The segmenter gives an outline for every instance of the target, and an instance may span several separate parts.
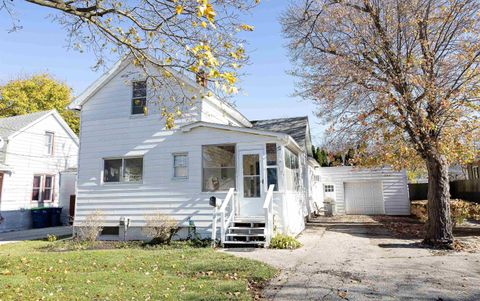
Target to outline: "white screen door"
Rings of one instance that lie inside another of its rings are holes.
[[[238,194],[239,198],[239,210],[241,216],[261,216],[263,212],[264,183],[263,178],[263,153],[259,151],[245,151],[240,153],[240,158],[239,189]]]

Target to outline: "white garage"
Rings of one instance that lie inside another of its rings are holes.
[[[344,182],[345,204],[345,210],[346,214],[378,215],[385,214],[385,210],[384,203],[382,183],[381,181],[370,181],[366,182]]]
[[[410,215],[410,206],[407,177],[405,171],[395,171],[387,167],[374,169],[370,169],[350,167],[323,167],[318,170],[320,176],[320,180],[323,186],[322,202],[326,199],[334,202],[334,214],[340,215],[344,214],[387,215]]]

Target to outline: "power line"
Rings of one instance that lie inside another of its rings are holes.
[[[1,151],[0,149],[0,153],[2,153],[8,155],[14,155],[18,156],[34,158],[49,159],[49,158],[52,159],[58,158],[62,159],[65,158],[65,159],[74,157],[78,157],[78,154],[76,155],[59,156],[53,155],[49,155],[39,156],[23,154],[9,152]]]

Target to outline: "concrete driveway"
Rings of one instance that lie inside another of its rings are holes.
[[[298,250],[234,249],[224,250],[230,254],[259,260],[280,268],[281,274],[267,286],[264,292],[265,297],[272,300],[443,300],[480,300],[480,254],[433,251],[416,247],[411,240],[393,239],[389,232],[380,225],[339,225],[328,227],[309,226],[299,237],[304,246]]]
[[[0,233],[0,244],[3,244],[15,242],[27,240],[33,240],[46,238],[49,235],[54,235],[58,237],[72,235],[72,226],[61,226],[59,227],[54,227],[35,229],[31,229],[18,231],[4,232]]]

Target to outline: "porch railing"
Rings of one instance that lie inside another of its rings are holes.
[[[268,247],[272,238],[274,229],[273,230],[274,225],[273,220],[273,193],[275,185],[273,185],[273,184],[269,186],[265,200],[263,206],[264,211],[265,215],[265,228],[264,232],[265,238],[265,247]]]
[[[220,242],[222,245],[224,244],[228,227],[233,220],[235,215],[235,195],[234,188],[230,188],[228,192],[219,209],[215,207],[214,211],[212,227],[212,240],[214,244],[217,239],[217,228],[220,226]],[[220,224],[218,225],[218,221],[220,217]]]

